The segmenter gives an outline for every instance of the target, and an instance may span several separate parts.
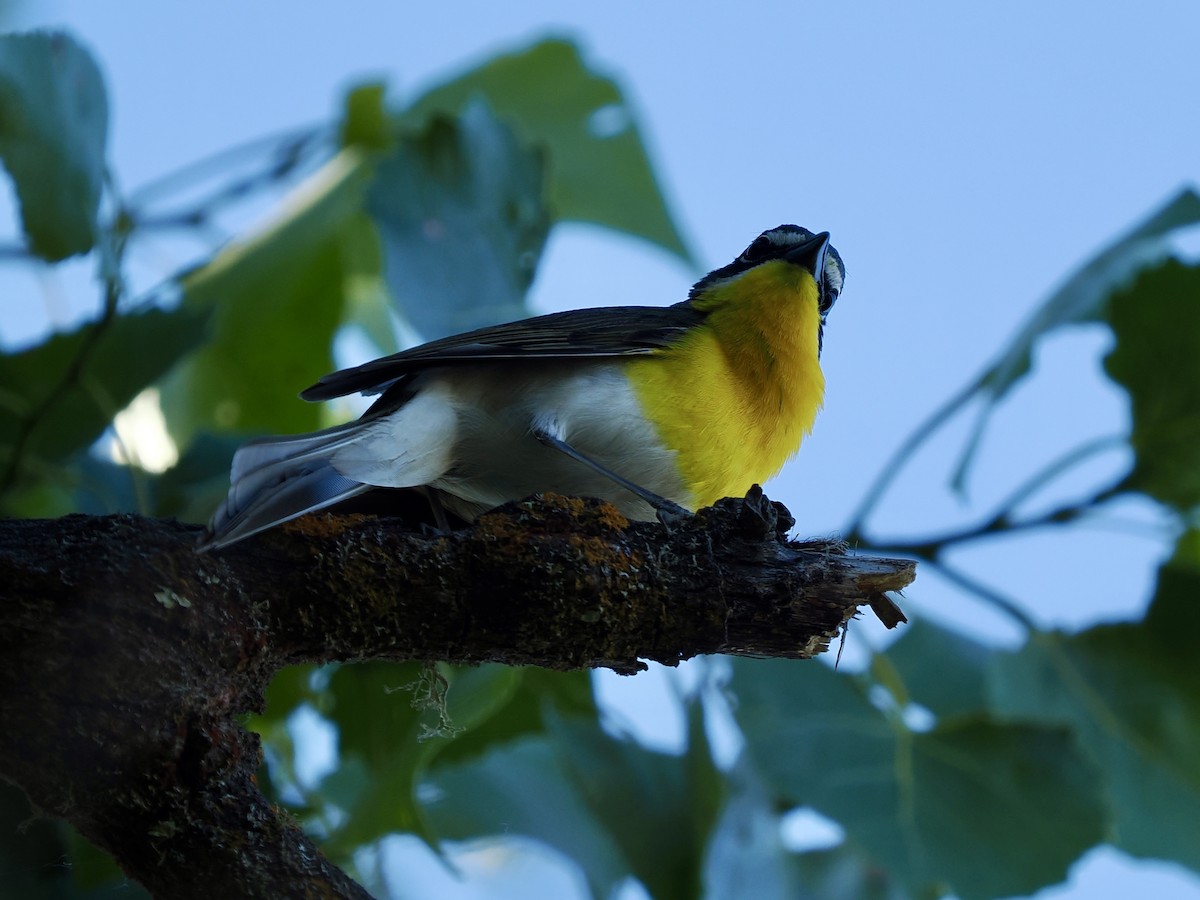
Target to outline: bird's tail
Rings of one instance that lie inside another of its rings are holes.
[[[210,520],[207,534],[198,547],[203,551],[229,545],[278,524],[321,509],[369,490],[372,486],[341,475],[330,462],[335,452],[361,437],[363,422],[355,421],[319,432],[291,437],[259,439],[245,444],[234,454],[229,494]]]

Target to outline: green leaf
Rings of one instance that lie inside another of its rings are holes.
[[[312,665],[294,665],[283,668],[273,676],[265,694],[264,712],[247,716],[245,727],[262,737],[265,751],[265,762],[260,778],[260,787],[271,802],[286,803],[293,814],[303,816],[312,812],[312,805],[306,802],[296,802],[296,796],[302,791],[296,771],[296,750],[288,723],[290,717],[305,703],[318,708],[319,700],[312,687],[315,669]],[[318,809],[317,813],[323,813],[325,809]]]
[[[528,315],[525,298],[548,234],[549,218],[543,202],[544,182],[542,155],[518,139],[509,127],[497,120],[482,100],[468,104],[457,120],[436,115],[420,133],[402,135],[393,152],[380,162],[370,193],[369,208],[383,241],[388,283],[398,310],[426,340]]]
[[[109,854],[94,845],[69,825],[63,824],[61,829],[67,844],[65,862],[70,872],[73,888],[68,896],[75,900],[109,900],[116,895],[129,900],[151,900],[149,893],[138,883],[128,878]]]
[[[28,479],[4,496],[3,508],[11,514],[23,517],[48,517],[76,512],[94,515],[129,512],[200,524],[205,522],[228,492],[230,459],[242,440],[231,436],[216,436],[205,433],[198,436],[172,468],[158,475],[133,465],[115,463],[86,450],[72,455],[55,468],[46,470],[39,479]]]
[[[79,480],[74,484],[72,511],[92,515],[103,515],[120,512],[149,513],[154,508],[152,499],[154,476],[137,467],[114,463],[86,452],[79,454],[68,463],[67,472]]]
[[[346,796],[347,772],[360,771],[365,776],[350,780],[370,787],[353,793],[354,805],[346,810],[350,820],[325,844],[331,853],[347,856],[359,847],[397,831],[414,833],[432,843],[434,837],[416,800],[416,786],[437,753],[452,743],[458,732],[470,729],[504,706],[521,679],[522,670],[497,664],[462,669],[443,665],[434,672],[418,664],[395,664],[378,662],[339,667],[328,683],[332,706],[327,715],[338,726],[340,762],[330,786],[322,785],[319,794],[334,790]]]
[[[296,400],[295,394],[332,369],[331,342],[342,315],[347,282],[360,275],[350,265],[372,257],[360,244],[375,240],[373,228],[363,221],[362,203],[372,166],[365,154],[346,148],[299,189],[284,218],[250,240],[230,246],[211,262],[182,279],[185,308],[213,312],[213,338],[178,369],[163,389],[163,407],[172,435],[184,447],[199,430],[292,433],[313,430],[321,425],[321,407]]]
[[[702,866],[709,838],[724,802],[724,779],[713,763],[704,733],[699,701],[692,701],[689,708],[689,745],[682,758],[649,750],[633,741],[610,738],[594,720],[556,718],[550,731],[561,767],[593,817],[611,835],[631,871],[657,900],[697,898],[702,895]]]
[[[1129,392],[1132,407],[1133,427],[1131,439],[1136,461],[1126,484],[1184,512],[1200,507],[1200,269],[1171,260],[1155,269],[1144,271],[1134,284],[1113,298],[1108,313],[1117,343],[1104,362],[1109,375]]]
[[[439,737],[425,742],[418,740],[424,730],[437,727],[437,711],[414,706],[414,690],[420,685],[422,665],[372,662],[337,668],[330,679],[329,690],[333,705],[328,715],[339,731],[339,766],[317,793],[327,795],[341,806],[351,799],[354,805],[344,806],[349,820],[325,844],[329,853],[348,858],[354,850],[393,832],[411,832],[433,841],[415,797],[416,784]],[[359,786],[358,790],[347,790],[347,779]]]
[[[341,127],[340,140],[342,146],[357,145],[369,150],[387,149],[392,143],[390,121],[384,103],[386,88],[382,82],[372,82],[355,87],[347,95],[345,113]]]
[[[742,760],[727,777],[731,787],[729,799],[713,829],[704,864],[704,896],[709,900],[740,900],[748,898],[812,897],[811,892],[802,889],[794,855],[786,850],[781,839],[780,818],[756,773]],[[850,892],[829,897],[859,897]]]
[[[97,216],[103,184],[109,106],[101,73],[91,55],[70,36],[59,32],[0,35],[0,156],[13,180],[20,205],[23,224],[32,252],[51,262],[91,250],[98,234]]]
[[[555,218],[591,222],[649,240],[689,263],[693,261],[670,216],[651,167],[632,108],[615,82],[586,67],[574,43],[547,39],[524,50],[494,58],[450,82],[437,87],[415,101],[405,116],[419,121],[438,112],[461,113],[475,97],[483,96],[499,116],[514,123],[525,139],[543,144],[549,149],[551,210]]]
[[[53,335],[41,344],[24,351],[0,357],[0,472],[14,471],[19,480],[37,478],[43,471],[53,475],[52,466],[86,449],[102,434],[114,415],[126,406],[137,394],[163,376],[184,355],[203,341],[208,314],[203,310],[180,308],[170,311],[154,310],[117,316],[105,323],[86,325],[73,332]]]
[[[351,239],[344,242],[342,260],[348,275],[345,285],[345,310],[343,316],[343,326],[360,329],[373,345],[378,356],[388,355],[401,349],[390,313],[394,304],[384,274],[383,250],[379,234],[373,221],[367,216],[360,216],[351,226]]]
[[[994,363],[983,373],[972,392],[963,396],[956,410],[979,394],[984,398],[984,404],[954,478],[956,484],[962,483],[990,415],[998,403],[1030,369],[1034,347],[1046,335],[1068,325],[1097,321],[1104,318],[1110,297],[1128,286],[1138,272],[1165,259],[1171,253],[1170,241],[1176,232],[1200,222],[1200,195],[1188,188],[1129,232],[1109,245],[1069,277],[1043,304]]]
[[[446,745],[432,762],[435,767],[456,763],[482,755],[497,746],[508,743],[522,736],[543,732],[547,729],[546,715],[553,713],[561,716],[596,718],[599,714],[594,699],[590,675],[585,671],[562,672],[531,667],[522,669],[520,679],[511,692],[503,697],[503,704],[492,709],[490,715]]]
[[[73,895],[70,868],[62,864],[67,848],[59,824],[48,818],[35,818],[29,802],[22,790],[7,782],[0,782],[0,885],[4,886],[5,895],[33,900],[66,900]]]
[[[1188,188],[1127,233],[1106,247],[1068,278],[1043,304],[984,378],[988,390],[997,401],[1030,369],[1033,346],[1046,334],[1066,325],[1097,321],[1103,318],[1110,297],[1127,286],[1142,269],[1161,261],[1170,253],[1170,239],[1175,232],[1200,222],[1200,195]]]
[[[911,896],[895,878],[872,862],[855,846],[845,843],[834,848],[797,854],[792,862],[804,887],[803,897],[807,900],[844,900],[849,897],[858,900],[908,900]]]
[[[67,479],[71,474],[69,466],[63,468],[42,470],[37,477],[30,477],[16,482],[0,496],[0,514],[15,518],[54,518],[77,512],[75,505],[78,499],[74,483],[67,484]]]
[[[428,817],[437,834],[447,840],[472,840],[487,835],[521,834],[539,839],[580,865],[594,899],[607,898],[630,871],[612,835],[597,822],[576,789],[550,739],[544,735],[532,735],[488,752],[483,758],[437,770],[431,777],[430,786],[437,796],[426,805]]]
[[[994,651],[965,635],[921,618],[912,622],[900,639],[889,648],[886,655],[902,681],[908,699],[930,710],[939,718],[979,714],[987,705],[986,676],[988,663]]]
[[[536,838],[563,852],[582,868],[594,897],[607,897],[615,885],[632,873],[657,900],[700,897],[701,862],[724,797],[723,779],[711,760],[706,741],[696,732],[694,717],[689,748],[683,758],[648,750],[633,742],[609,737],[594,720],[555,718],[548,734],[523,738],[468,762],[439,768],[430,779],[439,796],[427,806],[431,822],[442,837],[459,840],[514,832]]]
[[[415,664],[375,663],[329,667],[315,672],[311,667],[293,667],[275,676],[268,691],[266,715],[253,717],[250,725],[263,736],[278,764],[270,769],[276,791],[291,790],[289,804],[314,832],[327,836],[323,847],[335,857],[347,861],[356,850],[392,832],[409,831],[433,841],[415,790],[431,765],[478,758],[512,735],[544,730],[544,715],[551,709],[596,711],[586,673],[559,673],[497,665],[460,668],[440,665],[435,671]],[[339,729],[339,766],[297,805],[295,798],[294,751],[286,725],[288,717],[302,704],[309,704]],[[431,670],[445,678],[446,694],[435,697],[436,680],[430,680]]]
[[[24,478],[4,493],[0,506],[4,514],[20,518],[50,518],[76,513],[99,515],[122,512],[145,514],[153,511],[155,476],[136,467],[117,464],[88,451],[80,451],[58,464],[40,469],[37,475]]]
[[[224,499],[229,487],[229,473],[233,454],[242,441],[240,437],[202,432],[195,437],[173,466],[154,480],[154,514],[159,517],[171,517],[185,522],[204,523]]]
[[[965,899],[1026,893],[1064,878],[1071,862],[1103,837],[1103,808],[1097,792],[1095,768],[1078,750],[1066,729],[1001,723],[981,717],[952,719],[925,733],[912,733],[895,717],[887,717],[873,706],[859,683],[816,664],[801,668],[787,661],[735,661],[732,687],[738,697],[737,718],[746,737],[748,755],[780,802],[811,807],[841,822],[848,836],[915,894],[952,892]]]
[[[1020,652],[997,657],[990,680],[995,707],[1004,714],[1072,726],[1101,767],[1111,796],[1116,845],[1134,855],[1174,860],[1200,870],[1200,670],[1195,663],[1195,648],[1200,640],[1200,558],[1194,552],[1200,531],[1186,535],[1175,558],[1160,569],[1155,596],[1144,623],[1097,626],[1074,636],[1037,633]]]

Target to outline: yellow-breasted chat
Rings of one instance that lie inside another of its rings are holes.
[[[678,504],[692,511],[775,475],[811,430],[824,396],[824,379],[819,363],[825,318],[842,288],[845,267],[826,234],[786,224],[762,233],[733,262],[702,277],[683,302],[667,307],[610,307],[560,312],[450,336],[326,376],[300,395],[315,402],[359,392],[379,396],[360,419],[315,433],[253,440],[234,455],[229,495],[211,521],[203,547],[222,547],[275,525],[378,488],[421,488],[442,522],[446,509],[467,520],[502,503],[545,491],[607,499],[632,519],[652,519],[656,508]]]

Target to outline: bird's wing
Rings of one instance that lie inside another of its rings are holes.
[[[358,392],[373,394],[382,392],[405,377],[428,367],[507,359],[543,359],[592,358],[647,354],[670,344],[702,320],[704,315],[685,302],[669,307],[607,307],[561,312],[489,327],[443,338],[355,367],[328,374],[300,394],[305,400],[319,401]]]

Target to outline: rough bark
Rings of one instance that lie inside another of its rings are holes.
[[[912,562],[852,556],[836,543],[795,544],[782,537],[792,521],[785,510],[753,491],[666,529],[656,523],[628,523],[607,504],[553,497],[509,505],[450,535],[417,535],[393,519],[314,516],[219,552],[196,553],[196,527],[127,515],[0,523],[0,775],[22,787],[39,811],[68,820],[159,897],[364,897],[366,892],[329,863],[297,827],[263,798],[254,781],[262,757],[257,737],[238,725],[239,714],[261,710],[263,692],[273,672],[290,663],[364,659],[493,661],[561,668],[602,666],[633,673],[647,658],[669,664],[705,652],[805,658],[823,650],[860,605],[870,604],[885,617],[899,613],[885,594],[912,581]]]

